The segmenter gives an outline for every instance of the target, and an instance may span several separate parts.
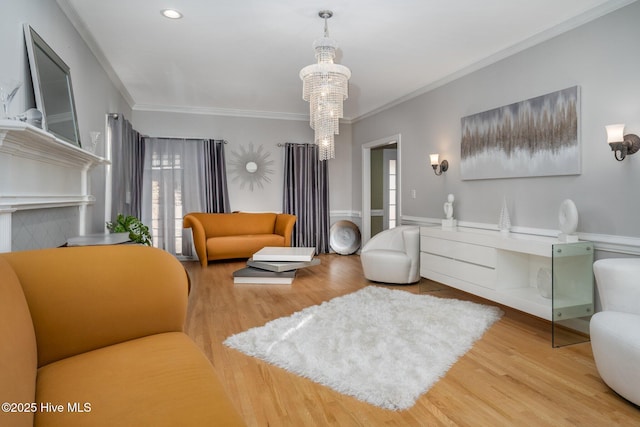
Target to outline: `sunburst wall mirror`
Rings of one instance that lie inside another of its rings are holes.
[[[250,142],[247,148],[241,144],[238,149],[231,152],[230,165],[230,170],[233,182],[239,182],[240,188],[244,189],[246,185],[251,192],[256,188],[263,189],[265,184],[270,183],[271,179],[269,175],[273,175],[274,171],[271,167],[274,163],[274,160],[270,159],[271,155],[269,151],[265,150],[262,144],[255,148],[253,143]]]

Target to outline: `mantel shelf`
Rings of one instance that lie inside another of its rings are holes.
[[[39,161],[47,163],[87,170],[97,165],[110,163],[109,161],[72,144],[62,140],[43,130],[23,122],[15,120],[0,120],[0,153],[5,153],[12,156]]]
[[[78,196],[70,195],[58,195],[60,196],[46,195],[42,196],[40,195],[16,197],[9,197],[0,195],[0,212],[6,211],[11,212],[17,210],[44,209],[51,208],[56,208],[70,206],[77,206],[93,204],[95,201],[95,197],[91,195],[82,195]]]
[[[72,207],[78,207],[77,230],[73,231],[74,235],[82,235],[86,231],[88,207],[95,202],[95,198],[91,193],[89,170],[99,165],[109,165],[109,161],[61,139],[41,129],[17,120],[0,120],[0,252],[12,251],[13,215],[25,215],[19,211],[34,210],[48,210]]]

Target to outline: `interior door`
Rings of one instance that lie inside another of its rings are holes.
[[[370,185],[370,213],[371,237],[384,230],[395,227],[398,215],[397,210],[398,205],[397,192],[397,144],[390,144],[384,146],[376,147],[371,150]]]
[[[388,211],[388,218],[393,217],[395,211],[396,225],[401,219],[401,166],[402,162],[400,146],[401,142],[401,135],[397,134],[362,144],[362,222],[361,227],[362,245],[366,244],[371,237],[383,229],[384,218],[384,205],[390,206],[391,202],[385,204],[383,193],[385,192],[383,178],[385,174],[383,170],[384,148],[395,150],[396,159],[395,166],[395,209]],[[378,197],[382,201],[372,204],[372,200]],[[381,160],[377,163],[372,160],[378,157]],[[376,154],[379,149],[381,154]],[[389,192],[393,189],[389,188]]]

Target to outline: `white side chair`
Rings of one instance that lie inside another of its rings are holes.
[[[595,313],[590,322],[591,343],[598,372],[606,384],[621,396],[637,405],[640,405],[640,259],[602,259],[594,262],[594,271],[602,307],[602,311]]]
[[[365,277],[369,280],[379,282],[394,284],[407,284],[414,283],[420,280],[419,243],[419,227],[413,226],[400,226],[380,232],[369,240],[362,249],[360,255]]]

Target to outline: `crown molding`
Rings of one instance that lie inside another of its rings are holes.
[[[131,107],[135,104],[133,98],[109,62],[101,49],[88,29],[86,24],[70,5],[68,0],[56,0],[58,5],[87,45],[89,49],[94,55],[97,60],[105,71],[111,81],[122,96],[127,104]]]
[[[205,115],[235,117],[298,121],[309,122],[309,115],[297,113],[279,112],[248,110],[232,109],[208,107],[199,107],[151,104],[136,104],[132,106],[132,111],[151,112],[161,112]],[[341,124],[352,124],[352,119],[348,118],[344,118],[339,120]]]
[[[352,118],[351,121],[355,123],[389,109],[428,92],[434,90],[460,78],[535,46],[601,17],[623,7],[633,3],[638,0],[612,0],[585,12],[575,17],[546,30],[540,32],[522,41],[495,53],[477,62],[471,64],[415,91],[409,93],[388,103],[382,105],[359,116]]]
[[[166,105],[148,104],[136,104],[132,106],[132,110],[136,111],[159,112],[194,114],[219,116],[240,117],[284,120],[301,121],[309,121],[309,116],[304,114],[277,112],[233,109],[207,107],[199,107]]]

